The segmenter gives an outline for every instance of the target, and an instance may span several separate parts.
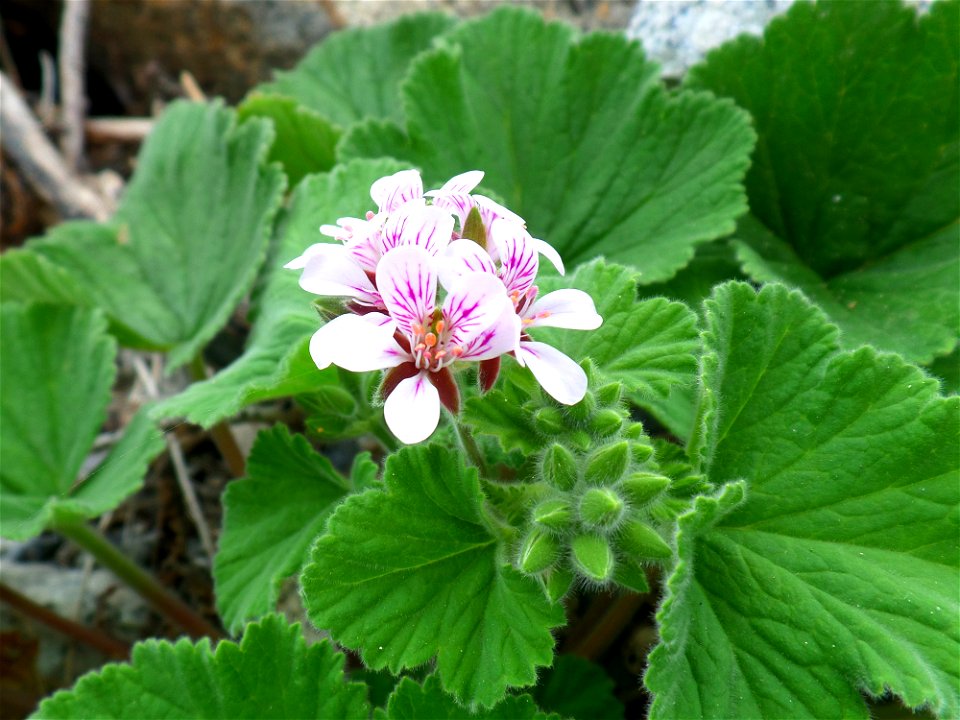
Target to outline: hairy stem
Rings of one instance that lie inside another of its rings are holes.
[[[122,553],[100,533],[83,521],[72,520],[55,523],[52,528],[92,554],[95,558],[156,608],[162,614],[181,627],[194,638],[206,636],[216,639],[222,638],[222,633],[159,583]]]
[[[489,477],[489,470],[485,459],[475,439],[469,429],[455,418],[453,423],[464,450],[469,457],[472,463],[476,466],[481,477]]]
[[[63,617],[40,605],[4,584],[0,582],[0,601],[7,604],[22,615],[39,622],[66,636],[81,642],[96,649],[111,659],[124,660],[128,658],[130,650],[129,646],[97,630]]]
[[[245,458],[227,422],[220,422],[209,429],[209,433],[231,474],[235,477],[242,477],[245,473]],[[208,376],[201,352],[194,357],[190,364],[191,374],[195,382],[205,380]]]

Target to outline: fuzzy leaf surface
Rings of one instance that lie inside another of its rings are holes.
[[[82,677],[72,689],[60,692],[42,702],[33,719],[169,720],[177,718],[213,719],[285,720],[289,718],[368,718],[370,712],[364,684],[344,682],[344,657],[326,640],[307,647],[297,624],[289,625],[280,616],[271,616],[248,626],[240,643],[221,641],[213,651],[207,638],[195,644],[184,638],[175,643],[150,639],[135,645],[131,664],[112,664]]]
[[[247,463],[247,477],[229,483],[224,496],[224,523],[214,567],[218,611],[231,632],[237,632],[245,621],[266,614],[274,608],[282,581],[299,570],[306,558],[308,549],[335,505],[349,491],[346,479],[336,471],[328,459],[313,450],[302,435],[292,435],[285,426],[281,425],[258,434]]]
[[[956,716],[960,630],[958,626],[958,465],[960,399],[938,395],[938,382],[896,356],[869,348],[839,353],[837,329],[799,294],[774,284],[757,293],[745,284],[727,283],[707,303],[697,431],[689,449],[716,488],[717,495],[697,498],[694,509],[680,518],[677,542],[679,561],[667,583],[668,595],[658,615],[662,643],[652,654],[646,684],[655,694],[653,718],[869,717],[860,690],[879,697],[888,689],[911,707],[927,704],[939,715]]]
[[[762,39],[745,36],[723,46],[690,72],[688,85],[729,97],[752,114],[760,138],[746,182],[752,216],[738,227],[737,251],[745,272],[758,281],[780,281],[801,288],[840,326],[846,347],[869,343],[924,363],[955,348],[960,324],[960,167],[960,116],[960,3],[938,2],[922,17],[898,2],[866,3],[834,1],[796,5],[782,18],[771,23]]]
[[[296,67],[289,71],[278,71],[274,80],[257,87],[258,92],[285,95],[339,125],[345,127],[365,118],[377,118],[401,120],[403,116],[399,88],[411,60],[418,54],[429,47],[434,38],[453,26],[455,20],[442,13],[420,13],[403,17],[396,21],[367,28],[354,28],[334,34],[312,49]]]
[[[170,352],[170,367],[190,360],[226,322],[231,312],[249,289],[264,258],[273,220],[281,199],[285,179],[279,168],[264,161],[273,136],[268,123],[256,119],[238,125],[234,112],[220,105],[176,102],[164,113],[141,150],[135,175],[127,187],[119,210],[109,223],[73,222],[56,226],[52,232],[3,258],[13,267],[3,273],[2,297],[17,300],[62,301],[65,294],[72,303],[97,306],[105,312],[121,344]],[[54,266],[70,277],[69,287],[51,291],[57,280],[22,282],[24,262],[44,271]],[[31,262],[22,256],[33,254],[48,262]]]
[[[543,292],[562,287],[573,287],[584,291],[592,297],[603,320],[601,327],[592,331],[583,331],[547,328],[531,330],[531,335],[558,348],[578,362],[587,357],[592,359],[607,380],[620,380],[629,392],[665,398],[675,384],[693,384],[699,342],[696,315],[683,303],[658,298],[636,301],[636,276],[624,267],[606,263],[599,259],[580,267],[570,278],[550,279],[540,283]]]
[[[265,270],[255,290],[252,318],[254,325],[243,355],[210,379],[192,385],[182,393],[162,403],[155,413],[163,417],[184,416],[194,423],[209,426],[235,413],[246,404],[287,395],[306,393],[325,383],[336,382],[337,376],[334,368],[319,372],[308,354],[309,337],[323,324],[311,304],[314,296],[299,288],[299,271],[285,270],[282,266],[299,255],[310,245],[325,239],[318,231],[319,226],[345,216],[361,217],[373,205],[369,193],[370,185],[378,178],[396,171],[400,166],[390,161],[357,161],[338,166],[329,174],[310,176],[300,183],[293,194],[289,209],[281,221]]]
[[[384,487],[350,497],[331,516],[325,532],[312,547],[312,562],[304,569],[301,580],[307,610],[315,625],[329,630],[338,643],[361,652],[366,665],[373,669],[388,667],[393,672],[427,663],[436,655],[437,671],[445,690],[469,705],[490,708],[502,700],[508,687],[530,685],[536,682],[536,667],[551,663],[554,639],[549,631],[565,621],[562,607],[549,605],[535,582],[500,562],[497,539],[487,527],[482,512],[483,498],[475,470],[465,468],[458,453],[436,446],[407,448],[389,457],[384,474]]]
[[[148,461],[163,448],[162,438],[143,412],[137,415],[105,461],[85,479],[77,477],[104,421],[115,374],[116,343],[106,332],[106,322],[101,313],[84,308],[38,304],[26,306],[6,302],[0,311],[4,337],[9,341],[0,357],[0,449],[0,513],[4,538],[25,539],[36,535],[61,514],[89,519],[115,507],[120,501],[140,487]]]
[[[239,119],[243,121],[253,117],[267,118],[273,122],[275,136],[268,155],[268,160],[278,162],[284,167],[290,187],[295,187],[307,174],[325,172],[332,169],[336,162],[335,147],[343,132],[318,113],[300,105],[294,99],[280,96],[254,94],[246,99],[237,109]]]
[[[389,156],[405,159],[422,168],[429,183],[441,182],[458,173],[475,168],[486,171],[484,183],[526,220],[533,234],[552,243],[570,265],[601,255],[636,267],[642,283],[667,279],[691,259],[695,245],[731,232],[736,218],[746,210],[742,181],[754,139],[746,115],[732,104],[698,92],[669,93],[658,81],[656,66],[646,60],[639,45],[617,35],[596,33],[577,38],[569,25],[544,22],[539,15],[515,8],[500,8],[482,18],[465,22],[444,36],[441,45],[415,59],[403,87],[406,126],[374,121],[353,127],[340,146],[341,156]]]
[[[390,696],[385,709],[377,709],[374,713],[375,720],[421,720],[427,718],[431,720],[459,720],[464,717],[465,710],[454,698],[443,691],[439,678],[433,675],[425,679],[422,685],[407,676],[400,681]],[[539,710],[529,695],[509,696],[492,708],[482,710],[469,716],[477,720],[559,720],[560,715],[547,714]]]

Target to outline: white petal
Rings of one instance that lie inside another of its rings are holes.
[[[449,344],[463,347],[499,319],[505,307],[510,305],[505,288],[499,278],[484,272],[463,274],[452,286],[442,306],[443,319],[449,331]]]
[[[410,355],[400,347],[394,338],[395,324],[390,317],[379,312],[365,315],[346,314],[334,318],[313,334],[309,346],[310,354],[319,369],[323,369],[332,364],[353,372],[362,372],[390,368],[410,359]]]
[[[468,215],[474,205],[472,197],[466,193],[444,193],[434,197],[432,206],[443,210],[457,217],[459,221],[460,232],[462,232]]]
[[[465,347],[460,359],[475,361],[487,360],[516,350],[521,337],[521,321],[511,304],[506,304],[504,310],[501,315],[493,324],[473,338]]]
[[[419,206],[410,204],[404,207],[390,216],[384,226],[380,240],[382,253],[401,246],[415,246],[423,248],[432,255],[436,255],[444,250],[450,242],[454,226],[454,220],[449,213],[440,208],[432,206]]]
[[[414,444],[427,439],[435,430],[439,422],[440,412],[439,393],[430,381],[426,372],[421,372],[416,375],[401,381],[385,401],[384,408],[384,418],[392,433],[405,444]]]
[[[442,286],[448,290],[463,274],[471,272],[485,272],[495,276],[496,270],[492,260],[486,250],[472,240],[461,239],[452,241],[440,257],[438,265],[439,279]]]
[[[447,181],[439,191],[433,191],[426,195],[446,193],[468,193],[474,189],[482,180],[484,176],[484,172],[479,170],[465,172],[454,177]]]
[[[379,212],[392,212],[398,209],[408,202],[422,198],[423,194],[421,177],[417,170],[406,170],[378,179],[371,187],[371,198],[377,203]]]
[[[530,369],[536,379],[547,393],[559,402],[568,405],[576,404],[584,397],[587,387],[587,378],[582,368],[573,360],[558,350],[544,343],[523,341],[519,345],[516,355],[518,360]]]
[[[538,255],[532,243],[532,239],[523,226],[513,221],[498,217],[493,222],[490,229],[491,238],[496,248],[501,267],[500,276],[509,294],[515,293],[520,297],[531,287],[537,274],[539,266]]]
[[[379,296],[370,279],[345,246],[333,244],[321,244],[314,246],[313,252],[307,261],[299,283],[304,290],[322,296],[340,296],[353,297],[370,304],[379,304]]]
[[[387,252],[379,262],[376,275],[378,289],[384,305],[401,330],[408,335],[415,334],[414,325],[426,325],[432,322],[436,299],[437,287],[437,275],[434,266],[434,258],[423,248],[415,246],[401,246]]]
[[[561,257],[554,247],[541,239],[532,238],[532,242],[537,252],[541,255],[548,259],[561,275],[565,275],[565,268]]]
[[[473,194],[473,198],[487,224],[497,217],[503,218],[517,223],[523,226],[527,225],[523,218],[502,205],[483,195]]]
[[[283,266],[286,269],[300,269],[304,268],[311,257],[318,252],[322,252],[321,248],[330,246],[330,243],[318,243],[310,246],[299,256],[295,258]]]
[[[594,330],[602,325],[603,319],[596,311],[594,301],[590,295],[580,290],[567,288],[555,291],[537,299],[525,314],[528,327],[554,327],[583,330]]]

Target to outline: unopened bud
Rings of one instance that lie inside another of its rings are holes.
[[[533,529],[526,537],[521,544],[518,559],[518,565],[521,571],[528,574],[537,574],[549,568],[557,558],[559,549],[556,539],[550,534],[539,529]]]
[[[653,455],[654,449],[651,445],[644,441],[633,440],[630,444],[631,455],[635,463],[641,464],[645,462]]]
[[[672,551],[670,547],[653,528],[635,517],[625,524],[618,535],[618,545],[630,557],[636,560],[646,559],[663,560],[672,557]]]
[[[604,409],[597,412],[590,421],[590,429],[593,434],[599,437],[608,437],[619,431],[623,423],[623,419],[620,413],[613,409]]]
[[[539,409],[534,415],[534,422],[538,431],[547,436],[556,436],[564,433],[567,429],[563,419],[562,412],[556,408],[548,407]]]
[[[538,578],[549,602],[555,603],[561,600],[569,591],[573,583],[574,577],[573,572],[566,568],[555,568],[537,577]]]
[[[576,450],[583,452],[589,451],[595,444],[594,437],[588,432],[584,430],[574,430],[568,434],[567,439],[568,444]]]
[[[552,498],[542,502],[535,507],[532,513],[532,518],[535,523],[546,528],[557,531],[565,529],[569,526],[571,519],[571,510],[569,502],[563,498]]]
[[[630,458],[630,448],[628,442],[622,441],[605,446],[598,450],[590,457],[585,470],[585,480],[592,485],[610,485],[619,480],[629,466]]]
[[[599,583],[606,582],[612,577],[615,563],[613,552],[605,539],[595,535],[581,535],[573,539],[571,544],[572,556],[579,571],[589,579]]]
[[[623,386],[621,382],[613,382],[605,385],[598,389],[596,395],[599,404],[603,406],[609,406],[618,404],[622,398]]]
[[[566,408],[566,416],[577,423],[582,423],[587,421],[592,415],[596,408],[596,401],[592,392],[587,391],[581,401]]]
[[[461,238],[472,240],[476,242],[485,249],[487,249],[487,240],[485,226],[478,207],[474,206],[468,214],[463,226],[461,233]]]
[[[545,450],[541,466],[542,475],[546,481],[555,487],[562,490],[569,490],[576,484],[578,476],[576,461],[568,449],[562,445],[555,443]]]
[[[587,490],[581,498],[579,513],[581,521],[588,526],[602,530],[614,527],[622,517],[625,509],[624,500],[611,489],[606,487],[595,487]]]
[[[638,422],[633,422],[628,425],[624,432],[624,437],[628,439],[635,440],[646,438],[645,432],[642,424]]]
[[[623,479],[619,486],[621,490],[630,502],[636,506],[643,506],[661,494],[670,484],[670,479],[664,476],[652,473],[637,472]]]
[[[645,570],[640,566],[632,562],[620,562],[617,566],[614,575],[614,581],[618,584],[628,589],[638,593],[644,593],[649,591],[649,585],[647,579]]]

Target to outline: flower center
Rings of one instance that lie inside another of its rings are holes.
[[[412,328],[413,334],[411,345],[415,363],[418,368],[436,372],[449,365],[462,355],[464,351],[461,346],[450,343],[450,331],[442,317],[435,317],[434,322],[427,324],[415,323]]]

